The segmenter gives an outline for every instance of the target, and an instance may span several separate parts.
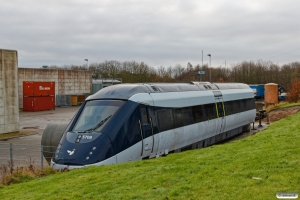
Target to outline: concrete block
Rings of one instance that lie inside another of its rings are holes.
[[[24,70],[23,73],[20,73],[19,71],[18,76],[19,81],[20,79],[24,79],[25,77]]]
[[[19,79],[18,83],[19,91],[20,89],[23,90],[23,81],[20,81]]]
[[[8,115],[10,116],[6,116],[2,117],[4,118],[4,124],[14,124],[18,123],[19,116],[17,115]]]
[[[5,98],[0,98],[0,107],[4,107],[5,106],[4,99]]]
[[[18,74],[23,74],[24,76],[25,72],[25,69],[23,68],[18,68]]]
[[[5,116],[16,115],[20,114],[19,113],[19,110],[17,106],[6,106],[4,110]]]
[[[24,81],[32,81],[34,78],[34,69],[24,69],[24,75],[25,73]]]
[[[9,97],[16,97],[17,99],[18,95],[18,91],[17,88],[6,88],[5,91],[6,95],[4,95],[8,98]]]
[[[50,70],[49,73],[49,77],[57,77],[58,75],[58,70]]]
[[[13,124],[8,124],[6,125],[5,126],[5,130],[4,130],[6,133],[15,132],[19,131],[19,127],[16,127],[19,125]]]
[[[5,114],[5,107],[0,107],[0,115],[2,118]]]
[[[5,125],[0,125],[0,134],[6,133],[5,130]]]
[[[18,99],[14,97],[8,97],[4,99],[6,99],[5,103],[6,101],[6,106],[18,106]]]
[[[4,117],[0,117],[0,126],[5,124],[5,120]]]
[[[4,88],[7,88],[18,89],[18,82],[15,80],[10,79],[10,77],[6,77],[5,79],[5,83]]]
[[[77,79],[78,79],[79,74],[80,75],[79,71],[73,71],[73,77]]]
[[[17,70],[8,70],[6,68],[3,75],[9,79],[7,79],[8,81],[15,80],[13,81],[18,80],[18,77]]]

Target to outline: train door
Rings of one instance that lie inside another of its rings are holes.
[[[225,112],[223,99],[222,95],[220,91],[214,91],[215,98],[216,102],[215,101],[217,117],[218,121],[217,124],[218,122],[217,128],[216,135],[221,133],[224,132],[226,120],[225,122]]]
[[[152,119],[149,115],[148,107],[146,106],[141,106],[140,108],[141,114],[141,118],[139,122],[141,134],[142,136],[142,150],[141,154],[142,158],[149,157],[153,149],[154,138],[153,133]]]

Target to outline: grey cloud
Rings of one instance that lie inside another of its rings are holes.
[[[300,14],[298,10],[300,2],[294,0],[280,1],[259,0],[251,1],[226,0],[198,1],[186,1],[182,0],[172,1],[125,0],[85,1],[81,0],[71,1],[61,1],[55,0],[46,2],[34,0],[18,1],[1,1],[0,14],[0,34],[1,48],[15,49],[19,51],[19,67],[40,67],[45,64],[51,65],[76,64],[85,64],[84,58],[88,58],[90,62],[99,62],[112,59],[122,61],[128,60],[143,61],[155,67],[162,66],[174,66],[179,63],[186,67],[187,61],[194,64],[201,63],[201,51],[204,50],[204,63],[208,63],[207,53],[212,53],[212,64],[217,67],[223,65],[227,59],[227,65],[245,60],[266,59],[270,57],[263,55],[276,55],[278,51],[285,52],[299,47],[299,29],[297,20]],[[296,51],[289,55],[272,58],[275,62],[284,59],[288,62],[295,61],[287,59],[300,53]]]

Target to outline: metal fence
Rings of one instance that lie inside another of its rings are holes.
[[[26,145],[20,144],[4,143],[0,143],[0,165],[9,165],[10,169],[12,170],[13,168],[20,167],[30,166],[39,167],[42,169],[47,166],[49,166],[47,161],[45,159],[50,160],[51,156],[46,158],[44,157],[44,153],[48,153],[49,155],[53,155],[54,152],[49,152],[49,149],[56,149],[54,148],[49,148],[48,146],[36,145]]]

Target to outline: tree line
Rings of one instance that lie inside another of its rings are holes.
[[[276,83],[282,85],[287,91],[296,81],[300,80],[300,62],[294,62],[280,66],[270,61],[265,61],[261,60],[255,61],[245,61],[237,64],[233,64],[229,67],[219,67],[210,69],[208,65],[200,65],[198,64],[194,66],[190,63],[185,66],[178,64],[173,67],[171,66],[167,67],[161,66],[157,68],[152,67],[143,62],[139,63],[135,61],[129,61],[121,62],[113,60],[97,63],[91,63],[89,66],[85,65],[78,66],[74,65],[67,65],[59,67],[55,66],[50,66],[50,68],[59,68],[77,70],[90,70],[92,74],[92,79],[107,78],[121,78],[123,83],[154,82],[180,82],[201,81],[222,82],[237,82],[249,84],[257,84]],[[198,71],[205,71],[205,74],[199,76]]]

